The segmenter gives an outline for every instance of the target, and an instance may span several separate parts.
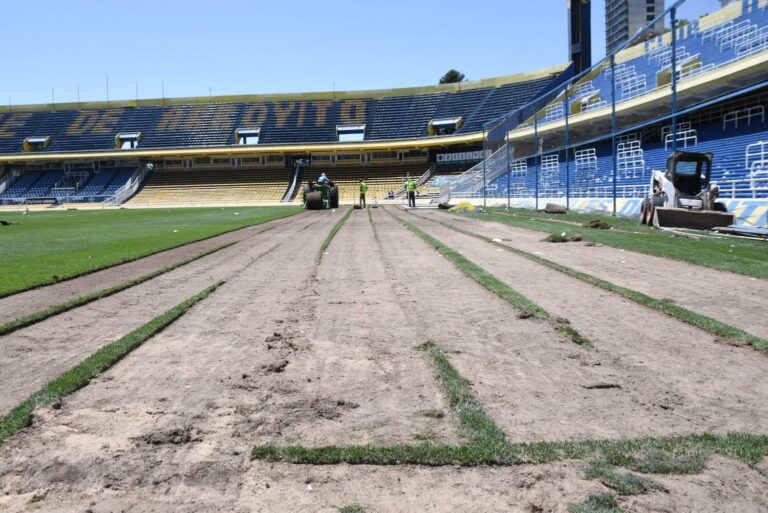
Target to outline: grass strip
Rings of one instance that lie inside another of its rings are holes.
[[[452,262],[463,272],[478,283],[507,301],[521,311],[520,318],[527,318],[532,317],[550,322],[555,329],[565,334],[575,343],[580,345],[591,346],[591,341],[569,326],[567,320],[551,316],[548,312],[479,266],[414,225],[385,209],[390,215]]]
[[[318,264],[321,260],[323,255],[329,246],[336,234],[341,228],[345,223],[351,214],[353,209],[349,208],[342,218],[334,225],[326,238],[323,242],[318,253],[316,260]]]
[[[372,218],[371,211],[371,207],[367,207],[367,210],[369,222],[372,228],[375,240],[380,244],[380,241],[377,229],[375,224]]]
[[[194,305],[204,299],[225,281],[221,280],[160,315],[118,340],[104,346],[73,367],[45,385],[42,389],[34,393],[12,410],[0,420],[0,443],[21,429],[31,424],[33,410],[39,406],[51,403],[88,385],[89,381],[114,365],[130,352],[175,321]]]
[[[342,513],[365,513],[365,509],[361,506],[358,504],[352,504],[339,508],[339,512]]]
[[[614,467],[602,461],[593,461],[590,465],[585,474],[586,479],[597,479],[604,485],[612,489],[620,495],[637,495],[647,493],[653,491],[660,491],[667,492],[666,488],[658,482],[635,474],[630,472],[620,472]]]
[[[522,443],[510,443],[503,432],[485,412],[481,404],[473,395],[468,381],[460,375],[436,343],[429,341],[419,347],[432,357],[441,383],[445,389],[451,409],[458,415],[460,429],[470,442],[463,445],[450,445],[427,442],[379,447],[369,445],[357,446],[331,446],[312,448],[300,446],[280,446],[273,444],[254,447],[251,452],[252,459],[316,465],[348,464],[393,465],[412,464],[426,466],[461,465],[459,466],[541,464],[561,460],[583,460],[592,458],[600,462],[603,468],[620,467],[647,474],[692,474],[701,472],[710,456],[717,455],[741,461],[754,468],[768,455],[768,436],[734,433],[720,435],[706,434],[653,438]],[[655,483],[650,480],[640,482],[622,475],[613,480],[618,486],[654,488]],[[607,478],[607,471],[593,476]]]
[[[617,294],[639,304],[653,309],[719,337],[739,342],[743,341],[748,343],[757,350],[768,352],[768,341],[748,333],[738,328],[701,314],[696,313],[667,301],[657,299],[637,291],[620,286],[586,273],[580,272],[529,252],[495,241],[488,237],[434,219],[424,218],[458,232],[487,242],[517,255],[598,287]]]
[[[368,445],[343,447],[333,446],[313,448],[271,445],[257,446],[252,449],[252,458],[301,464],[358,464],[391,465],[411,464],[427,466],[461,465],[459,466],[541,464],[557,461],[599,458],[615,466],[623,466],[637,472],[659,474],[698,473],[711,455],[717,455],[738,460],[753,467],[768,455],[768,436],[732,433],[723,435],[710,434],[636,439],[575,441],[567,442],[507,443],[500,445],[485,444],[447,445],[427,443],[378,447]]]
[[[698,240],[682,237],[645,226],[639,225],[636,219],[604,216],[595,213],[587,214],[548,214],[528,209],[512,209],[508,212],[504,209],[491,208],[482,213],[457,214],[462,217],[499,222],[531,230],[560,234],[564,231],[581,234],[587,240],[648,255],[673,259],[712,268],[760,278],[768,278],[768,261],[765,257],[765,242],[727,237],[714,238],[706,237]],[[617,229],[610,230],[596,230],[579,225],[594,219],[606,220]],[[564,223],[569,220],[576,223],[569,228],[565,228]]]
[[[86,241],[91,237],[102,240],[101,233],[133,233],[137,230],[144,230],[135,239],[123,241],[126,245],[118,247],[121,256],[87,269],[65,272],[51,278],[36,278],[34,283],[6,288],[4,283],[0,282],[0,299],[20,293],[80,277],[157,254],[265,223],[289,217],[304,211],[302,208],[281,207],[252,207],[256,209],[279,209],[245,224],[221,230],[164,247],[158,247],[126,257],[124,254],[137,245],[137,240],[153,240],[158,237],[157,229],[165,223],[154,218],[150,221],[136,222],[132,228],[127,228],[132,224],[113,224],[108,219],[99,227],[89,226],[87,237],[82,234],[82,230],[73,232],[71,228],[55,225],[55,232],[43,232],[52,238],[68,237],[67,243],[70,247],[80,241]],[[3,258],[3,264],[18,271],[23,276],[32,276],[34,272],[21,267],[20,262],[33,262],[45,259],[46,254],[24,245],[25,238],[15,245],[28,251],[19,259],[0,254]],[[208,211],[220,209],[199,208],[195,209],[171,209],[174,210],[192,210],[197,216],[196,223]],[[101,212],[102,213],[127,215],[126,213],[138,212],[146,216],[140,209],[132,210],[121,210]],[[180,221],[172,214],[167,222],[170,227]],[[70,255],[72,248],[55,251],[57,255]],[[52,247],[46,240],[38,242],[38,246]],[[153,214],[161,210],[172,212],[166,209],[153,209],[148,212]],[[86,242],[77,248],[80,252],[88,246]],[[95,250],[104,251],[104,248],[91,248]],[[77,257],[71,257],[68,261],[74,261]],[[58,248],[60,240],[53,246]],[[10,245],[16,241],[8,240]],[[152,237],[146,232],[151,231]]]
[[[584,502],[576,504],[569,504],[568,509],[569,513],[622,513],[625,511],[620,508],[613,495],[609,494],[604,494],[600,495],[590,495]]]
[[[112,295],[147,281],[204,257],[236,244],[236,242],[224,244],[202,253],[139,277],[119,284],[115,286],[88,294],[11,321],[0,325],[0,337],[12,332],[32,325],[54,316],[95,301]]]
[[[460,434],[469,440],[471,444],[481,445],[489,449],[506,445],[508,442],[505,434],[486,413],[481,403],[475,397],[470,387],[470,383],[460,375],[437,344],[432,341],[428,341],[419,347],[426,351],[431,357],[435,365],[438,377],[447,395],[449,406],[458,414]]]

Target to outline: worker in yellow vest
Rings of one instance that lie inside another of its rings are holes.
[[[365,180],[366,179],[361,179],[360,182],[359,186],[360,194],[360,206],[363,208],[367,207],[366,206],[366,193],[368,189],[368,186]]]
[[[415,196],[416,186],[414,180],[410,177],[406,180],[405,188],[407,192],[408,200],[408,207],[415,207]]]

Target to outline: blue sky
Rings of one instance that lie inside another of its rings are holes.
[[[139,98],[160,98],[163,82],[166,97],[209,95],[209,86],[214,95],[321,91],[336,90],[381,89],[434,84],[450,67],[462,71],[471,80],[539,69],[567,61],[566,0],[486,0],[482,2],[423,0],[355,1],[333,0],[307,2],[284,0],[280,2],[172,0],[39,0],[35,2],[6,2],[0,20],[0,31],[3,35],[3,70],[0,76],[0,104],[50,103],[53,86],[56,102],[76,101],[78,84],[82,101],[106,99],[106,77],[108,73],[110,99],[134,99],[137,83]],[[593,58],[604,54],[604,1],[594,0],[593,5]],[[688,18],[718,9],[718,0],[687,0],[680,15]]]

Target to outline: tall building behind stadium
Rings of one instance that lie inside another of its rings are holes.
[[[658,16],[664,12],[664,0],[606,0],[605,4],[606,34],[606,55],[616,51],[641,29],[653,21]],[[652,27],[647,30],[647,37],[657,36],[663,32],[663,19],[659,19]]]

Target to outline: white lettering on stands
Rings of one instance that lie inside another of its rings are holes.
[[[491,152],[490,150],[477,150],[479,151],[450,153],[446,154],[437,154],[437,163],[457,162],[479,161],[490,156]]]

